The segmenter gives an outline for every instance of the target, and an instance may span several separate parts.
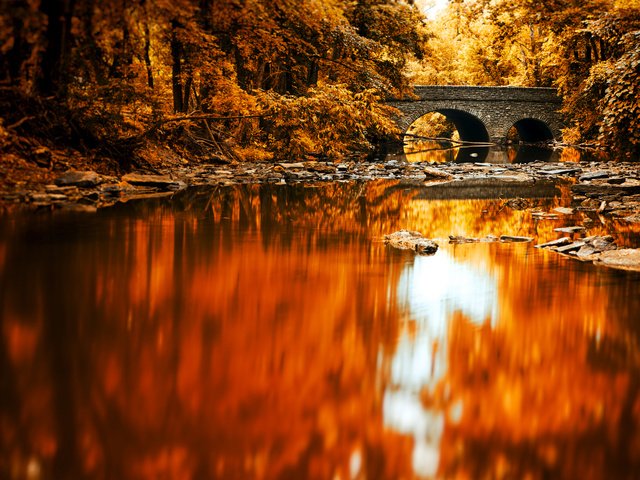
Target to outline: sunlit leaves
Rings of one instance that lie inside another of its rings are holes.
[[[637,160],[640,155],[640,30],[627,34],[621,41],[628,50],[615,64],[610,71],[610,79],[604,100],[603,117],[602,125],[600,129],[600,139],[605,142],[610,142],[611,146],[623,152],[629,157]]]
[[[333,158],[349,151],[365,150],[370,146],[369,141],[375,135],[391,134],[396,128],[389,118],[391,109],[380,104],[378,95],[372,89],[354,94],[343,85],[334,85],[320,84],[309,90],[308,95],[300,97],[278,95],[274,92],[266,93],[264,97],[264,103],[270,115],[269,140],[277,155],[287,158],[313,154]]]

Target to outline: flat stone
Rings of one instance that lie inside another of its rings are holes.
[[[147,186],[173,190],[183,188],[185,185],[181,182],[172,179],[168,176],[162,175],[151,175],[131,173],[123,176],[122,180],[132,185],[143,186]]]
[[[530,176],[526,174],[522,173],[518,173],[516,174],[512,174],[496,175],[492,177],[502,182],[509,183],[534,183],[534,179]]]
[[[537,246],[534,247],[539,248],[560,247],[568,244],[571,243],[571,239],[568,237],[561,237],[561,238],[541,244],[535,245]]]
[[[581,172],[580,168],[573,167],[570,167],[566,168],[561,168],[546,170],[541,170],[540,173],[547,175],[563,175]]]
[[[333,173],[336,171],[336,167],[333,165],[326,164],[318,162],[305,162],[304,165],[308,170],[321,173]]]
[[[68,196],[64,194],[54,193],[50,193],[49,196],[50,200],[56,202],[64,201],[68,200]]]
[[[558,208],[554,208],[553,211],[564,215],[571,215],[575,213],[575,211],[573,208],[561,207],[556,207]]]
[[[586,245],[586,242],[582,241],[577,241],[565,246],[558,247],[558,248],[554,250],[560,253],[566,253],[577,250]]]
[[[613,174],[609,171],[607,171],[601,170],[603,171],[599,171],[586,173],[580,176],[578,180],[582,182],[597,179],[607,178]]]
[[[70,186],[74,186],[82,188],[89,188],[94,187],[102,183],[103,181],[102,177],[94,171],[84,171],[68,170],[60,176],[53,182],[59,187]]]
[[[422,236],[419,232],[403,230],[401,230],[391,234],[385,235],[384,238],[385,243],[395,248],[406,250],[412,250],[418,253],[429,255],[436,253],[439,247],[437,243]]]
[[[50,194],[34,192],[29,195],[32,202],[41,203],[47,203],[51,202]]]
[[[428,179],[450,179],[454,177],[450,174],[446,172],[433,168],[431,168],[427,167],[423,169],[423,172]]]
[[[296,162],[294,163],[279,163],[278,165],[283,168],[286,169],[301,169],[305,168],[305,164],[302,162]]]
[[[534,241],[532,237],[519,236],[501,235],[499,238],[500,242],[508,243],[523,242],[529,242]]]
[[[593,259],[597,258],[595,256],[602,252],[601,251],[588,244],[583,246],[576,252],[576,256],[581,259],[586,260]]]
[[[554,230],[555,232],[566,233],[573,233],[582,232],[586,230],[585,227],[581,226],[570,226],[568,227],[563,227],[555,228]]]
[[[619,249],[604,252],[599,255],[595,263],[614,268],[626,270],[640,271],[640,249]]]

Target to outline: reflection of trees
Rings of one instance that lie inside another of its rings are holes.
[[[398,182],[351,183],[339,185],[301,186],[248,185],[181,192],[170,203],[146,202],[125,204],[83,219],[48,217],[10,223],[0,242],[0,299],[2,334],[0,345],[0,477],[20,478],[10,473],[40,467],[45,478],[328,478],[361,464],[368,478],[410,478],[411,439],[383,430],[381,402],[403,310],[394,294],[402,266],[413,257],[388,250],[375,238],[399,228],[417,229],[429,236],[536,233],[540,241],[554,238],[554,222],[537,223],[528,212],[511,210],[500,200],[422,200],[419,187]],[[441,390],[455,396],[433,400],[439,409],[460,398],[465,405],[460,423],[447,422],[441,459],[442,472],[467,473],[534,472],[541,458],[553,474],[566,462],[568,475],[579,474],[579,460],[605,457],[595,466],[632,460],[637,438],[619,424],[638,424],[636,336],[629,335],[639,304],[631,302],[626,310],[610,310],[635,292],[609,289],[609,299],[598,294],[598,286],[608,280],[594,269],[575,267],[556,291],[541,288],[555,283],[563,258],[544,254],[544,261],[523,272],[509,255],[522,251],[493,245],[473,250],[453,249],[456,258],[489,268],[500,283],[500,309],[510,321],[499,323],[495,330],[473,327],[462,318],[452,319],[447,351],[449,371]],[[537,199],[536,205],[548,210],[567,199]],[[587,310],[565,311],[565,295]],[[594,437],[606,437],[606,449],[597,449]],[[630,444],[615,457],[615,445]]]
[[[605,295],[599,286],[619,273],[583,268],[580,264],[568,269],[557,256],[543,256],[542,263],[525,270],[514,270],[511,255],[518,255],[517,250],[507,254],[490,249],[494,271],[501,284],[500,317],[496,328],[486,325],[480,329],[462,314],[453,317],[449,330],[447,375],[438,391],[449,391],[444,406],[463,405],[461,419],[449,418],[442,442],[441,474],[447,478],[627,478],[639,468],[640,440],[640,398],[638,394],[640,330],[630,322],[637,317],[638,301],[625,302],[629,286],[610,287]],[[425,391],[425,400],[429,405],[437,400]]]
[[[349,208],[363,193],[355,184],[350,199],[339,200],[336,190],[326,189],[324,198],[312,189],[279,197],[257,187],[242,187],[215,192],[216,200],[197,194],[180,198],[175,205],[131,204],[108,212],[91,226],[55,219],[29,233],[16,232],[3,272],[3,391],[14,392],[2,400],[2,472],[8,474],[10,460],[20,451],[22,471],[37,465],[55,478],[264,478],[329,478],[338,473],[345,477],[360,457],[363,470],[388,479],[408,473],[401,450],[410,446],[383,433],[377,371],[379,349],[390,351],[395,333],[394,306],[387,296],[388,268],[379,246],[357,240],[366,227],[339,217],[361,214]],[[303,226],[296,217],[305,211],[318,212]],[[26,432],[23,442],[10,432]]]

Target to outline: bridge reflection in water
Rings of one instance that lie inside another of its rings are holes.
[[[401,157],[410,162],[443,163],[449,162],[462,163],[529,163],[538,161],[547,162],[553,162],[560,161],[563,156],[563,150],[547,146],[528,144],[493,145],[466,143],[461,145],[445,141],[415,140],[406,142],[401,152],[399,148],[396,154],[392,154],[396,158]],[[574,150],[572,160],[579,160],[579,154]]]
[[[522,244],[443,245],[434,257],[387,249],[380,236],[400,228],[416,229],[433,238],[495,234],[530,235],[540,242],[556,238],[561,221],[538,221],[526,210],[510,210],[501,199],[444,199],[421,186],[383,181],[309,186],[250,185],[180,192],[169,202],[158,200],[124,204],[93,216],[39,215],[0,221],[0,478],[237,479],[346,478],[631,478],[640,468],[640,346],[638,275],[614,272],[568,261]],[[618,243],[638,246],[640,232],[629,224],[615,232]],[[547,211],[562,204],[566,192],[554,198],[532,198],[534,205]],[[597,223],[589,234],[611,232],[610,225]]]

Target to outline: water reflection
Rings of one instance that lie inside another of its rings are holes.
[[[640,373],[639,342],[640,276],[578,264],[525,245],[445,245],[431,258],[386,249],[380,235],[401,228],[417,229],[429,236],[506,234],[535,236],[539,242],[554,238],[560,221],[539,221],[527,210],[511,210],[500,200],[430,198],[421,186],[389,181],[318,186],[242,186],[179,193],[171,202],[154,201],[122,205],[90,217],[60,216],[4,217],[0,223],[0,477],[5,478],[466,478],[626,478],[640,468]],[[546,211],[567,202],[563,189],[557,198],[532,198],[533,205]],[[640,232],[627,225],[617,236],[618,242],[637,246]],[[610,232],[611,224],[597,224],[590,233]]]
[[[405,157],[408,162],[443,163],[451,162],[462,163],[476,162],[497,163],[529,163],[539,161],[557,161],[570,159],[574,161],[579,161],[581,155],[576,151],[577,155],[563,154],[564,150],[556,149],[549,147],[531,144],[510,144],[506,146],[466,143],[459,143],[443,141],[421,140],[411,140],[405,144],[404,151],[398,153]]]

